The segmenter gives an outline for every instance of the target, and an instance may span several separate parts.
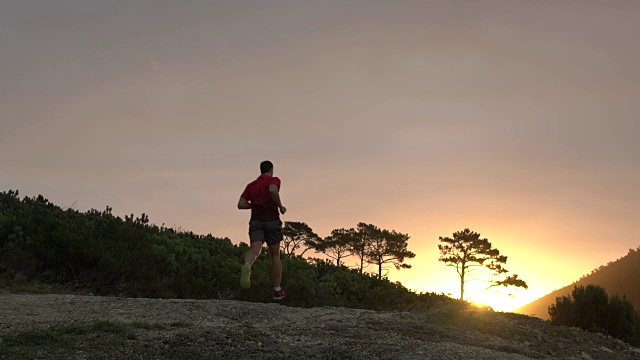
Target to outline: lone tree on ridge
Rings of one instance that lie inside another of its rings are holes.
[[[507,256],[501,255],[498,249],[492,247],[492,244],[486,239],[481,239],[480,234],[467,229],[453,233],[453,238],[447,237],[439,237],[441,244],[437,244],[441,254],[439,260],[443,262],[448,266],[455,267],[461,281],[460,290],[460,300],[464,300],[464,293],[465,277],[472,268],[483,267],[491,271],[495,277],[509,272],[503,266],[507,261]],[[490,284],[488,288],[498,286],[502,286],[506,287],[510,286],[521,287],[526,289],[529,287],[524,280],[519,279],[517,273],[500,280],[490,280]]]

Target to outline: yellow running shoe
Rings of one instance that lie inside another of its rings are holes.
[[[246,264],[244,264],[241,269],[241,274],[240,283],[241,287],[245,289],[249,289],[251,285],[250,279],[251,269],[250,265]]]

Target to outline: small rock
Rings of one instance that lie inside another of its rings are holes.
[[[593,358],[591,356],[584,352],[582,352],[581,357],[582,359],[587,360],[593,360]]]
[[[605,347],[606,346],[601,346],[599,349],[606,352],[611,353],[614,351],[612,350],[611,350]]]
[[[529,346],[532,344],[530,342],[526,341],[523,343],[525,346]]]

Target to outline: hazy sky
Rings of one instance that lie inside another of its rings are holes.
[[[152,222],[247,242],[248,213],[236,210],[236,202],[246,183],[258,176],[258,163],[266,158],[275,162],[275,175],[282,179],[282,198],[289,211],[283,220],[304,221],[323,237],[336,227],[354,227],[359,220],[409,234],[413,268],[389,274],[412,289],[458,294],[457,273],[438,262],[437,239],[467,227],[489,238],[509,259],[507,268],[529,282],[531,289],[517,293],[504,308],[523,304],[564,285],[640,245],[635,225],[640,217],[640,11],[639,1],[373,1],[313,1],[1,0],[0,5],[0,190],[19,189],[22,195],[43,194],[58,205],[85,210],[112,206],[116,215],[148,213]]]

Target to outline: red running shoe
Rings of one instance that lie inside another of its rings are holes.
[[[287,297],[287,295],[288,295],[284,289],[282,289],[278,291],[275,291],[274,296],[274,300],[281,300]]]

